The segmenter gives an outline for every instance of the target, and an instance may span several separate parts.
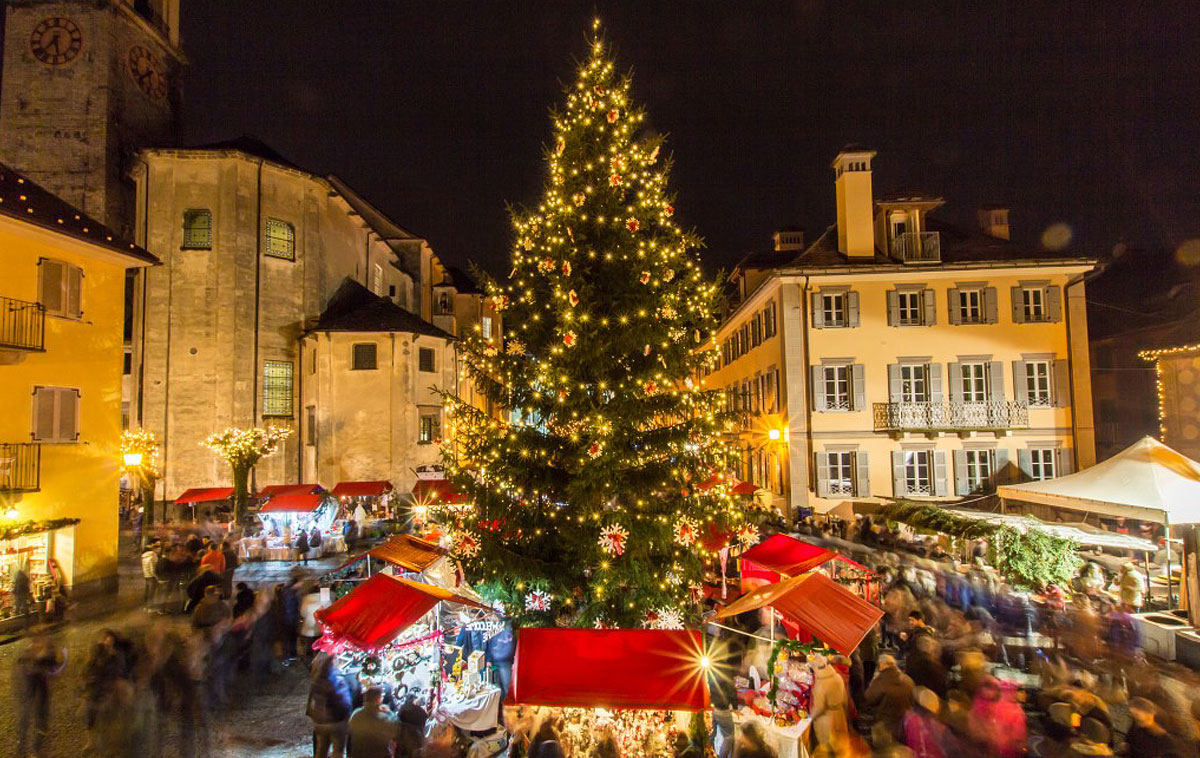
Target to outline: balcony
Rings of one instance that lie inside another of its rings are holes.
[[[928,433],[933,432],[945,432],[1000,431],[1029,427],[1028,408],[1025,403],[1006,401],[990,401],[977,403],[952,402],[946,403],[920,402],[902,403],[874,403],[873,410],[875,431]]]
[[[0,297],[0,350],[14,350],[26,352],[44,352],[45,320],[45,307],[39,303],[29,302],[10,298]]]
[[[906,232],[897,235],[892,239],[890,251],[892,258],[900,260],[906,263],[935,263],[940,262],[940,232]]]
[[[40,457],[41,445],[34,443],[0,443],[0,492],[32,492],[40,489]]]

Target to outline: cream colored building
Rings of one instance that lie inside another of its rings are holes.
[[[980,211],[981,232],[964,233],[940,224],[931,215],[943,201],[927,197],[875,198],[872,187],[873,151],[846,149],[833,161],[838,220],[810,245],[796,232],[779,233],[774,252],[748,258],[734,274],[739,300],[718,333],[719,367],[705,378],[708,386],[723,389],[746,420],[737,440],[743,452],[741,476],[769,490],[785,514],[807,506],[824,513],[859,499],[909,497],[949,500],[993,491],[997,482],[1019,478],[1049,478],[1095,463],[1083,275],[1094,267],[1092,259],[1020,246],[1009,241],[1006,210]]]

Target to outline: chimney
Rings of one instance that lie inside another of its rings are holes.
[[[849,258],[873,258],[875,254],[874,211],[871,161],[877,152],[858,146],[847,146],[837,155],[832,164],[835,174],[835,188],[837,212],[838,250]]]
[[[774,250],[778,252],[787,251],[802,251],[805,247],[805,233],[803,229],[791,227],[776,231],[773,235],[774,245]]]
[[[993,206],[984,206],[978,210],[977,217],[980,230],[987,236],[1004,240],[1010,240],[1009,209],[1005,207]]]

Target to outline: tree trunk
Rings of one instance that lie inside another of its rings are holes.
[[[234,512],[233,519],[235,524],[241,524],[246,517],[249,499],[248,480],[251,466],[234,466],[232,471],[234,488],[233,500]]]

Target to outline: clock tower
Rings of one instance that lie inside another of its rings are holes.
[[[140,148],[173,144],[176,132],[180,69],[184,63],[179,37],[179,0],[7,0],[0,91],[0,160],[22,172],[63,199],[129,236],[133,234],[133,185],[127,178],[129,158]]]

